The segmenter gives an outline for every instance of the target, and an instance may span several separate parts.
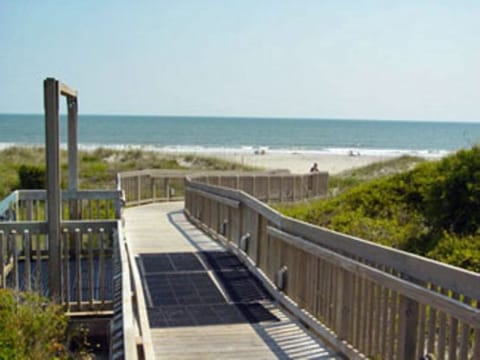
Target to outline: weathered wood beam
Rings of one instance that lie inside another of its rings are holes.
[[[59,94],[62,95],[76,98],[77,96],[77,91],[71,88],[67,85],[63,83],[59,82]],[[47,80],[49,80],[48,78]]]
[[[56,301],[60,301],[61,294],[60,247],[60,240],[61,236],[60,231],[61,213],[60,166],[59,144],[60,140],[59,125],[59,82],[52,78],[48,78],[44,81],[45,121],[46,146],[47,174],[46,172],[47,194],[47,210],[49,246],[50,251],[49,258],[49,271],[50,275],[49,280],[50,291],[52,298]]]

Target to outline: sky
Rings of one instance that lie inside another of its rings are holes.
[[[43,113],[42,80],[54,76],[79,91],[80,114],[114,114],[236,116],[464,121],[480,121],[480,1],[406,0],[402,1],[348,0],[173,0],[104,1],[0,0],[0,113]]]

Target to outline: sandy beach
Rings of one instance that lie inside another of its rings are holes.
[[[320,171],[326,171],[332,174],[337,174],[346,170],[367,165],[376,162],[388,160],[397,157],[392,155],[365,155],[355,156],[336,154],[316,154],[294,153],[272,153],[268,152],[264,154],[244,153],[233,153],[217,152],[205,153],[203,151],[201,155],[211,156],[237,162],[242,164],[259,167],[267,169],[288,169],[292,173],[299,174],[309,172],[312,165],[316,162]]]

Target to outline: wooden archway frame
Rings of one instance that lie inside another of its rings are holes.
[[[45,149],[46,153],[47,216],[47,226],[49,246],[49,280],[50,296],[56,301],[60,301],[61,291],[61,273],[60,269],[61,261],[61,210],[62,206],[61,193],[60,152],[60,141],[59,106],[60,96],[65,96],[67,101],[68,117],[68,183],[69,191],[76,191],[78,182],[77,141],[77,127],[78,105],[77,92],[54,78],[46,78],[44,82],[45,135],[46,143]]]

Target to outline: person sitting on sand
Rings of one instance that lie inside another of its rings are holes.
[[[310,172],[317,172],[319,171],[317,163],[314,163],[312,167],[310,168]]]

